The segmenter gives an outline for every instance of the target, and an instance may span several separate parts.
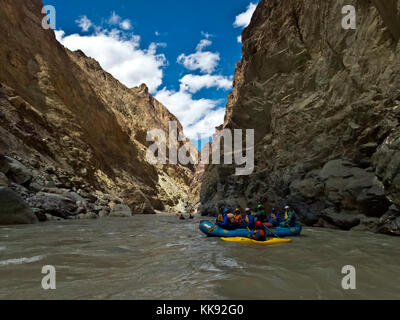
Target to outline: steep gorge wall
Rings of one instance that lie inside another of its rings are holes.
[[[0,12],[0,162],[5,162],[5,155],[20,161],[33,177],[23,186],[1,173],[0,185],[9,185],[29,200],[37,193],[56,188],[79,192],[86,195],[92,193],[108,195],[103,203],[112,200],[123,201],[130,206],[134,213],[152,213],[156,209],[160,210],[177,209],[186,201],[194,169],[188,166],[174,165],[151,165],[145,160],[146,149],[149,144],[146,140],[146,131],[155,128],[167,131],[169,120],[178,122],[178,132],[182,131],[182,125],[166,108],[149,94],[145,85],[135,88],[127,88],[102,69],[98,63],[81,52],[71,52],[58,43],[52,30],[44,30],[41,25],[43,17],[41,11],[43,6],[41,0],[1,0]]]
[[[201,196],[202,214],[214,214],[220,205],[255,206],[258,201],[269,207],[291,204],[302,221],[308,225],[327,226],[345,229],[364,229],[400,235],[400,204],[400,41],[400,0],[380,1],[376,0],[318,1],[263,0],[259,4],[248,27],[243,32],[243,57],[236,67],[233,92],[229,96],[223,128],[255,128],[255,172],[249,176],[237,177],[232,166],[209,166],[205,173]],[[344,5],[355,5],[357,14],[357,30],[344,30],[341,25],[342,9]]]

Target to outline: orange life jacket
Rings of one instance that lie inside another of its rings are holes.
[[[254,238],[257,239],[265,240],[265,231],[262,229],[255,229],[254,232]]]
[[[241,224],[242,220],[242,219],[241,215],[236,215],[235,218],[235,223],[240,224]]]

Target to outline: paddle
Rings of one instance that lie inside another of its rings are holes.
[[[251,238],[251,235],[252,233],[248,226],[246,226],[246,227],[250,234],[249,233],[249,238]]]
[[[281,237],[277,236],[275,232],[274,232],[266,226],[264,225],[263,225],[266,230],[267,231],[271,232],[276,238],[280,238]]]

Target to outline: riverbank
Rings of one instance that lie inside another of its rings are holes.
[[[135,215],[131,219],[108,218],[94,220],[56,221],[41,224],[0,227],[0,299],[400,299],[399,267],[400,257],[397,253],[400,239],[366,232],[350,232],[319,228],[304,228],[302,236],[293,239],[293,243],[268,247],[250,246],[234,243],[226,243],[217,238],[207,238],[198,230],[199,216],[193,221],[180,221],[174,216]],[[41,288],[42,277],[41,270],[44,265],[53,265],[56,269],[57,289],[46,291]],[[353,265],[357,272],[357,290],[343,290],[341,286],[343,275],[341,271],[344,265]]]

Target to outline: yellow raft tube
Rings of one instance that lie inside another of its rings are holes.
[[[288,243],[292,242],[292,239],[282,238],[272,238],[265,241],[257,241],[249,238],[241,237],[223,237],[221,238],[223,241],[234,242],[238,242],[250,244],[267,245],[272,245],[282,243]]]

